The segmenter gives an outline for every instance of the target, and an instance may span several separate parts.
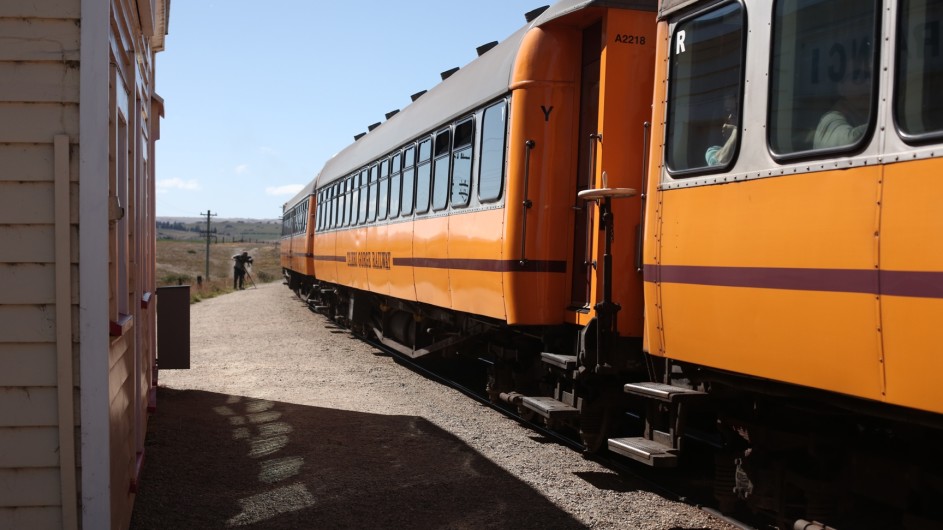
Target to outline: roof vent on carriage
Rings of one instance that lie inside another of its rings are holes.
[[[493,41],[486,44],[480,46],[476,48],[477,55],[480,57],[496,46],[498,45],[498,41]]]
[[[445,71],[440,74],[441,78],[443,81],[447,79],[460,70],[459,66]]]
[[[372,131],[381,125],[381,122],[377,122],[368,126],[368,132]]]
[[[367,134],[363,132],[358,134],[357,133],[354,137],[355,142]]]
[[[398,109],[385,113],[385,118],[388,120],[400,112],[399,109]]]
[[[416,93],[412,95],[411,96],[411,101],[415,102],[417,100],[424,94],[428,91],[425,90]]]
[[[538,17],[551,6],[546,5],[539,8],[537,8],[528,12],[524,15],[527,23],[530,23]]]

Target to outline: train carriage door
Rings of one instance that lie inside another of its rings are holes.
[[[655,15],[653,5],[651,9],[609,9],[601,21],[587,27],[583,33],[580,109],[579,155],[576,193],[588,188],[630,188],[637,192],[642,189],[646,143],[645,123],[650,121],[655,49]],[[642,337],[642,277],[636,266],[640,234],[641,200],[636,196],[611,199],[613,225],[611,287],[612,302],[620,305],[617,321],[619,334],[624,337]],[[604,255],[606,248],[604,225],[600,218],[601,206],[590,202],[585,204],[575,203],[577,210],[574,230],[573,269],[571,296],[573,306],[580,308],[593,307],[603,299]]]
[[[576,213],[575,217],[571,287],[571,306],[578,309],[589,306],[592,275],[592,243],[593,217],[590,213],[591,204],[578,201],[577,194],[581,191],[593,187],[599,108],[600,54],[601,53],[602,23],[598,22],[583,30],[580,93],[580,106],[577,179],[573,207]]]

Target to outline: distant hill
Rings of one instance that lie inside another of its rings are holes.
[[[267,219],[217,218],[210,219],[210,232],[214,242],[222,243],[227,242],[274,242],[280,240],[282,223],[280,219]],[[206,218],[190,217],[157,217],[157,240],[184,240],[205,241]]]

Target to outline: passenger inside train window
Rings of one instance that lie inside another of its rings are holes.
[[[737,145],[738,129],[736,114],[737,112],[736,103],[737,99],[735,94],[728,94],[725,98],[725,103],[724,108],[727,113],[727,118],[721,127],[721,137],[725,139],[723,145],[714,145],[708,148],[705,157],[706,161],[709,166],[725,165],[730,162],[733,156]]]
[[[878,43],[880,3],[876,0],[778,0],[774,5],[770,77],[768,138],[770,150],[778,156],[805,156],[813,150],[853,148],[863,140],[874,112],[873,105],[877,78],[871,74],[877,54],[871,43]]]
[[[849,146],[857,143],[867,131],[870,112],[872,88],[871,64],[873,60],[871,41],[865,37],[856,41],[861,43],[854,52],[854,56],[850,67],[844,69],[844,74],[836,85],[837,100],[833,107],[824,114],[819,121],[814,134],[813,149],[819,149]]]
[[[742,90],[742,67],[744,59],[744,9],[740,3],[732,2],[708,10],[678,24],[673,33],[671,48],[671,70],[669,74],[668,136],[666,162],[674,177],[701,173],[705,169],[731,165],[736,154],[740,135],[735,133],[737,126],[733,120],[739,113]],[[725,123],[734,127],[721,127]]]

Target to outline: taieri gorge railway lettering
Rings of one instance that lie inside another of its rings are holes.
[[[346,256],[346,262],[348,267],[352,267],[389,270],[391,267],[391,252],[348,252]]]
[[[937,52],[943,0],[562,0],[529,14],[526,26],[442,80],[338,153],[284,209],[283,268],[287,284],[321,313],[408,356],[484,360],[489,397],[562,431],[578,432],[587,451],[608,451],[656,468],[683,465],[682,454],[711,454],[716,502],[722,511],[757,514],[780,528],[810,528],[804,520],[839,528],[943,528],[943,411],[942,358],[943,282],[943,103],[943,55]]]

